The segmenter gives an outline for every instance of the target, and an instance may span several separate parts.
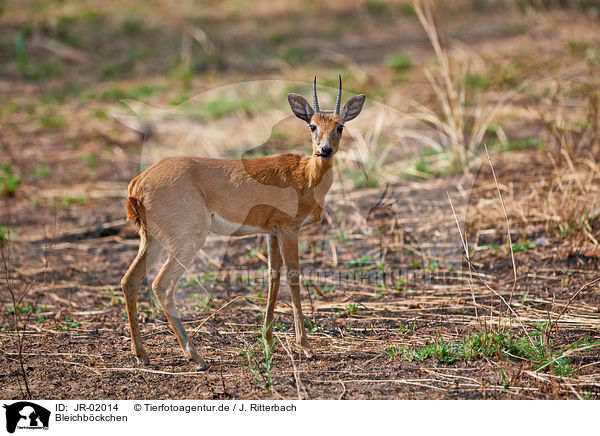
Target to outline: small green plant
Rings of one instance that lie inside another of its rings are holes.
[[[334,292],[336,288],[335,287],[334,285],[325,285],[321,288],[320,289],[313,285],[311,280],[307,280],[306,282],[310,281],[312,286],[314,286],[314,290],[313,294],[312,294],[314,298],[320,298],[327,294]],[[305,284],[305,286],[309,286],[307,285]]]
[[[278,322],[274,324],[273,329],[275,331],[285,331],[289,329],[289,326],[280,322]]]
[[[127,36],[134,36],[138,35],[143,32],[146,28],[145,23],[139,18],[135,15],[129,13],[125,18],[122,23],[122,32]]]
[[[365,9],[371,14],[376,15],[384,15],[389,13],[389,5],[384,2],[385,1],[379,0],[368,0],[364,5]]]
[[[527,243],[524,238],[519,244],[516,244],[513,248],[514,253],[518,252],[523,252],[534,248],[537,246],[537,242],[534,241]]]
[[[66,119],[61,115],[57,115],[55,116],[41,116],[38,120],[38,124],[43,128],[49,130],[57,130],[63,127],[66,123]]]
[[[509,381],[503,369],[501,367],[500,372],[500,373],[503,383],[504,390],[509,388]]]
[[[482,91],[487,90],[490,86],[490,80],[486,77],[482,75],[478,74],[470,73],[466,73],[465,80],[467,87],[477,91]]]
[[[57,329],[60,330],[65,330],[67,331],[78,327],[81,326],[81,322],[79,321],[69,319],[65,319],[64,321],[58,323],[57,325]]]
[[[10,164],[6,163],[0,163],[0,186],[2,195],[8,197],[13,197],[21,183],[21,179],[14,174]]]
[[[248,103],[243,101],[237,100],[232,100],[224,98],[220,98],[206,102],[203,108],[206,113],[209,117],[217,119],[226,117],[236,112],[241,111],[248,113],[250,112],[250,107]]]
[[[39,306],[35,306],[30,302],[24,305],[19,303],[16,308],[12,305],[7,306],[7,312],[11,314],[17,313],[24,314],[28,314],[36,312],[36,313],[45,312],[47,311],[47,305]]]
[[[201,312],[205,310],[209,307],[210,307],[212,299],[210,295],[208,294],[200,295],[196,293],[197,294],[193,294],[193,297],[195,301],[195,304],[193,305],[193,309]]]
[[[348,262],[349,267],[362,267],[370,265],[374,263],[373,259],[369,256],[367,255],[363,255],[360,259],[356,260],[352,260]]]
[[[32,173],[32,177],[35,179],[46,178],[52,176],[53,172],[51,168],[46,166],[37,166]]]
[[[84,154],[83,158],[89,168],[94,168],[96,167],[98,162],[98,158],[96,154],[91,152],[89,152]]]
[[[430,175],[431,171],[429,164],[422,156],[415,164],[415,170],[419,173],[426,175]]]
[[[123,305],[124,303],[123,299],[119,296],[117,296],[114,289],[111,289],[110,292],[110,306],[114,307],[115,306],[119,305]]]
[[[389,350],[388,353],[390,357],[390,360],[393,361],[395,360],[404,354],[405,350],[403,348],[392,345]]]
[[[259,350],[252,349],[248,347],[241,350],[242,355],[246,356],[247,362],[244,366],[249,369],[259,382],[263,388],[272,391],[273,383],[274,382],[272,374],[273,370],[274,341],[270,344],[266,337],[267,327],[265,327],[260,331],[260,335],[258,338],[259,346]]]
[[[570,54],[578,54],[585,53],[588,49],[592,48],[588,42],[582,41],[569,41],[567,45],[567,52]]]
[[[126,92],[129,98],[142,100],[153,96],[164,89],[164,88],[160,86],[146,85],[140,85],[142,86],[135,87]]]
[[[506,140],[502,142],[494,140],[489,143],[489,148],[498,148],[504,150],[512,151],[529,150],[534,149],[543,150],[546,146],[546,141],[537,137],[533,136],[520,140]]]
[[[427,271],[436,271],[440,269],[440,266],[438,261],[436,260],[431,260],[428,265],[425,269]]]
[[[68,209],[71,205],[76,204],[84,204],[85,202],[85,198],[83,197],[77,197],[65,196],[63,199],[63,207]]]
[[[104,121],[108,120],[109,119],[109,115],[107,111],[105,109],[99,108],[93,110],[92,115],[99,120]]]
[[[408,54],[400,52],[394,55],[387,59],[387,65],[391,70],[398,71],[404,71],[410,69],[412,66],[412,59]]]
[[[566,223],[563,222],[558,224],[558,231],[560,235],[566,235],[568,234],[575,229],[575,224],[574,222],[570,222]]]
[[[339,233],[336,235],[335,239],[340,242],[346,242],[350,240],[351,238],[347,236],[346,231],[345,229],[341,229]]]
[[[304,322],[305,326],[309,332],[313,333],[322,332],[324,331],[322,326],[312,322],[309,318],[304,318]]]
[[[14,233],[12,229],[11,229],[7,226],[0,226],[0,243],[9,241],[14,235]]]
[[[394,286],[397,291],[405,291],[406,289],[406,282],[401,276],[394,284]]]
[[[345,317],[354,315],[358,312],[359,306],[359,304],[355,303],[350,303],[342,310],[338,310],[337,312],[337,316],[341,317]]]
[[[48,79],[54,77],[60,76],[64,72],[65,66],[63,63],[55,60],[48,62],[44,62],[37,66],[31,74],[30,77],[35,80],[41,80]]]
[[[288,48],[282,53],[281,58],[286,62],[292,66],[295,66],[303,64],[307,61],[307,50],[303,47],[297,46],[293,46]]]
[[[17,64],[19,72],[23,75],[27,74],[28,64],[28,57],[26,47],[26,39],[24,31],[19,31],[15,39],[16,52],[17,56]]]
[[[523,80],[521,77],[521,73],[523,68],[523,64],[518,62],[519,63],[511,63],[507,65],[503,65],[493,64],[490,69],[490,82],[502,89],[511,89],[515,88],[521,84]]]
[[[201,289],[202,287],[199,281],[194,277],[187,277],[189,278],[182,277],[180,280],[180,285],[185,288],[191,287],[192,288],[197,289]],[[196,295],[198,294],[193,294]]]
[[[158,301],[154,295],[152,295],[150,304],[137,307],[138,311],[145,314],[149,318],[153,319],[159,317],[162,312],[162,308]]]

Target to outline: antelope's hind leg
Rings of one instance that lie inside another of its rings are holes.
[[[169,255],[154,281],[152,287],[154,293],[163,310],[168,321],[186,357],[196,363],[200,369],[207,369],[208,366],[195,349],[181,321],[174,302],[174,294],[180,278],[188,267],[197,251],[203,246],[210,223],[208,212],[205,214],[199,213],[199,219],[194,226],[189,226],[184,223],[178,226],[176,221],[169,229],[168,246]]]
[[[136,358],[139,364],[149,364],[149,356],[143,348],[137,312],[137,299],[140,286],[146,273],[156,262],[162,251],[160,243],[142,231],[140,234],[140,245],[138,253],[131,265],[121,281],[122,289],[124,293],[127,313],[128,317],[132,344],[131,343],[132,352]]]

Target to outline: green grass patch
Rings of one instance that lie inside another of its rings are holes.
[[[32,173],[32,177],[35,179],[47,178],[52,176],[53,173],[52,168],[45,166],[37,166]]]
[[[373,15],[382,16],[387,15],[390,11],[390,6],[382,0],[368,0],[364,5],[364,7],[368,13]]]
[[[499,149],[509,151],[514,151],[531,150],[533,149],[544,150],[547,144],[546,141],[540,138],[536,137],[530,137],[520,140],[509,140],[503,143],[497,140],[492,141],[487,145],[491,149]]]
[[[64,321],[59,322],[56,326],[58,330],[63,330],[67,331],[81,326],[81,322],[79,321],[69,319],[65,319]]]
[[[534,248],[537,246],[537,242],[533,241],[529,242],[525,242],[524,240],[513,246],[513,252],[523,252]]]
[[[3,196],[10,197],[14,196],[17,190],[21,183],[21,179],[15,175],[10,164],[6,163],[0,163],[0,191]]]
[[[521,74],[524,66],[520,63],[512,63],[505,66],[501,66],[494,63],[490,69],[490,73],[488,77],[490,83],[502,89],[513,89],[519,86],[523,81]]]
[[[342,311],[341,309],[336,312],[337,317],[346,317],[354,315],[358,312],[359,308],[359,304],[355,303],[350,303],[352,304],[348,304]]]
[[[411,57],[407,53],[400,52],[388,58],[386,63],[389,68],[394,71],[399,72],[409,70],[413,65]]]
[[[128,98],[137,99],[142,99],[151,97],[155,95],[165,89],[161,86],[151,85],[141,85],[130,89],[127,93]]]
[[[105,109],[99,108],[95,109],[94,109],[92,113],[93,117],[99,120],[104,121],[108,120],[109,118],[108,112]]]
[[[223,118],[237,112],[242,111],[249,115],[250,111],[250,106],[248,102],[223,98],[216,99],[206,102],[203,106],[204,111],[209,117],[217,119],[219,118]]]
[[[12,305],[7,306],[7,312],[11,314],[17,313],[22,314],[38,313],[47,311],[47,305],[39,306],[34,306],[30,301],[26,304],[18,304],[16,308]]]
[[[77,197],[65,196],[63,199],[63,203],[62,203],[64,208],[68,208],[75,204],[80,205],[85,203],[85,198],[83,197]]]
[[[465,80],[466,86],[472,90],[481,91],[487,90],[491,84],[490,79],[480,74],[474,74],[470,73],[466,75]]]
[[[83,155],[84,162],[85,161],[87,166],[91,169],[96,167],[98,163],[98,157],[95,153],[89,152],[88,152]]]
[[[293,46],[286,49],[281,55],[281,59],[283,60],[292,66],[298,66],[304,64],[308,59],[308,55],[307,50],[303,47],[297,46]]]
[[[350,260],[348,263],[349,267],[362,267],[371,265],[375,263],[373,259],[369,256],[367,255],[363,255],[360,259],[356,260]]]
[[[44,129],[51,130],[56,130],[64,127],[66,123],[66,119],[61,115],[57,115],[53,116],[41,116],[38,120],[38,125]]]
[[[243,364],[255,377],[258,380],[262,387],[270,391],[272,389],[274,381],[272,373],[273,369],[274,341],[269,343],[266,336],[267,328],[263,328],[257,340],[259,346],[251,348],[250,346],[240,350],[242,355],[246,357],[247,363]]]
[[[275,32],[270,35],[268,40],[270,44],[275,45],[281,45],[286,43],[294,38],[293,34],[289,32]]]
[[[24,31],[19,31],[15,38],[15,46],[17,58],[17,66],[19,71],[23,76],[27,73],[29,62],[26,46],[26,37]]]
[[[600,348],[600,341],[591,342],[589,337],[565,346],[554,347],[551,341],[547,346],[544,342],[544,327],[541,327],[531,335],[532,341],[525,337],[519,337],[508,334],[498,333],[480,333],[471,335],[459,342],[447,342],[440,335],[440,339],[421,347],[405,348],[396,346],[392,346],[388,352],[392,360],[411,361],[423,361],[432,357],[442,363],[453,363],[457,361],[471,362],[488,357],[503,357],[518,361],[526,360],[537,370],[552,370],[555,374],[565,376],[572,375],[576,372],[571,358],[563,357],[569,351],[588,346]]]
[[[0,243],[3,243],[8,241],[13,238],[16,234],[16,232],[7,226],[0,226]]]

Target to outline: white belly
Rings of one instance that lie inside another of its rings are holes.
[[[242,236],[260,233],[269,233],[268,231],[262,228],[235,223],[226,220],[216,213],[211,211],[211,222],[210,231],[217,234],[223,235]]]

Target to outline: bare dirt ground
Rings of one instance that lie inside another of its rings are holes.
[[[410,5],[396,2],[334,2],[327,8],[335,18],[325,23],[316,1],[302,20],[286,1],[276,6],[238,4],[232,0],[200,11],[167,11],[157,6],[144,14],[134,2],[122,16],[94,4],[65,2],[60,8],[39,1],[25,12],[6,1],[0,20],[0,90],[2,94],[0,150],[0,246],[3,252],[0,273],[0,390],[2,398],[73,399],[296,399],[596,399],[600,391],[600,299],[597,282],[600,253],[598,135],[600,38],[597,7],[536,2],[522,9],[510,2],[495,7],[456,1],[435,16],[456,68],[467,59],[466,94],[474,113],[479,100],[496,108],[494,121],[485,131],[495,175],[481,144],[464,172],[448,165],[450,150],[435,154],[392,132],[402,115],[424,107],[441,113],[440,103],[421,69],[436,64],[433,51]],[[126,97],[169,109],[194,96],[238,81],[270,79],[304,82],[303,93],[316,70],[330,83],[343,70],[345,87],[402,112],[387,117],[381,137],[367,133],[377,128],[376,104],[366,106],[362,123],[345,138],[347,148],[361,147],[361,138],[371,146],[361,165],[341,153],[324,221],[302,231],[300,253],[304,273],[302,301],[309,337],[319,359],[307,362],[295,347],[290,294],[284,282],[276,309],[274,350],[266,352],[260,341],[266,290],[266,244],[263,236],[227,239],[212,235],[183,278],[177,294],[178,308],[199,352],[210,362],[209,371],[198,371],[185,359],[149,287],[154,271],[142,285],[139,301],[142,336],[152,364],[138,367],[132,355],[120,280],[137,251],[137,235],[124,219],[126,186],[148,160],[174,152],[167,136],[196,128],[209,138],[176,145],[222,156],[289,150],[308,151],[308,136],[297,119],[290,118],[282,89],[245,105],[242,90],[205,102],[199,116],[187,109],[159,120],[135,122],[148,128],[145,138],[110,116],[127,110],[118,100]],[[252,148],[256,137],[269,134],[259,120],[272,116],[278,120],[262,148]],[[225,128],[228,136],[239,129],[250,139],[232,145],[217,134]],[[298,37],[299,28],[322,33],[323,37]],[[422,124],[431,132],[440,127],[431,121]],[[180,30],[182,21],[191,27],[189,34]]]

